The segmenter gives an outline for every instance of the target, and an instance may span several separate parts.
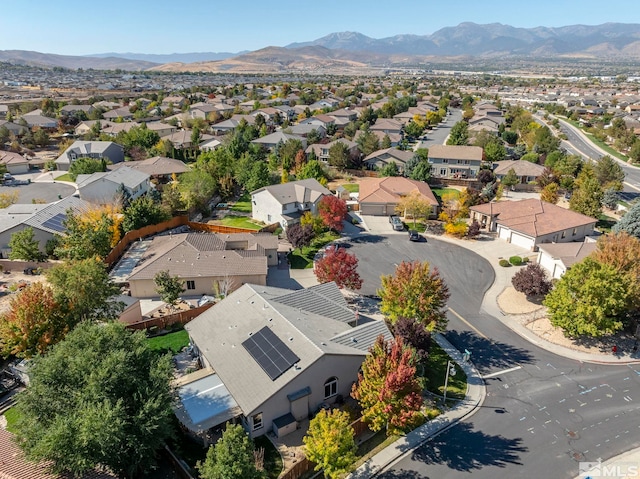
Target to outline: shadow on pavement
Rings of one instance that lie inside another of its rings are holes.
[[[386,479],[430,479],[430,476],[425,476],[420,474],[415,471],[411,471],[400,469],[401,470],[388,471],[378,475],[375,477]]]
[[[482,373],[494,369],[499,369],[512,367],[517,364],[530,364],[534,362],[534,356],[527,350],[523,349],[504,343],[484,338],[471,331],[447,331],[445,334],[446,338],[460,351],[467,349],[472,353],[471,359],[474,364]]]
[[[360,234],[360,235],[352,237],[348,239],[348,243],[357,244],[371,244],[378,243],[383,241],[387,238],[381,235],[369,234]]]
[[[528,452],[528,448],[522,445],[522,438],[511,439],[501,436],[488,435],[480,431],[473,430],[472,423],[459,423],[448,432],[437,436],[415,451],[412,456],[413,460],[428,464],[444,465],[453,470],[469,472],[488,466],[503,467],[508,464],[521,465],[520,458],[522,453]],[[380,477],[413,477],[411,476],[385,476]]]

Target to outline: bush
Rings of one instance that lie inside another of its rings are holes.
[[[520,258],[522,259],[522,263],[525,264],[529,262],[530,260],[530,258],[525,256],[525,257]]]
[[[513,256],[509,258],[509,263],[510,263],[515,266],[519,266],[522,265],[523,261],[521,257],[517,256]]]
[[[457,221],[455,222],[447,222],[444,227],[445,233],[453,236],[458,238],[462,238],[467,235],[468,227],[467,223],[464,221]]]
[[[526,265],[526,268],[519,270],[512,279],[512,284],[516,291],[523,293],[527,296],[543,296],[549,293],[552,288],[552,283],[548,280],[545,272],[540,265],[534,263]]]
[[[499,265],[503,267],[509,267],[511,266],[510,262],[505,259],[501,259],[499,262]]]

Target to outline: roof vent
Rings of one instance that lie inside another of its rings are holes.
[[[289,341],[293,341],[293,337],[289,337],[288,339]]]
[[[254,303],[253,299],[251,302],[250,300],[250,304],[254,304]]]
[[[350,340],[352,343],[357,343],[357,339],[353,337],[351,337]]]
[[[254,333],[250,332],[249,331],[248,336],[252,336],[252,334]]]
[[[326,343],[325,342],[321,342],[321,345],[326,346]]]

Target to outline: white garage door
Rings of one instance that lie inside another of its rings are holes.
[[[512,231],[511,236],[511,243],[526,249],[531,250],[533,246],[534,242],[531,238],[519,234]]]
[[[498,226],[498,237],[503,240],[508,241],[510,237],[511,232],[510,229],[500,226]]]

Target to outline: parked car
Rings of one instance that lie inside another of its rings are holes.
[[[400,218],[396,215],[389,215],[389,223],[393,224],[394,222],[399,221],[400,221]]]
[[[418,242],[422,240],[422,236],[415,230],[409,230],[409,240],[413,242]]]
[[[389,220],[392,225],[393,229],[397,231],[403,231],[404,229],[404,225],[398,216],[394,215],[392,215]]]

